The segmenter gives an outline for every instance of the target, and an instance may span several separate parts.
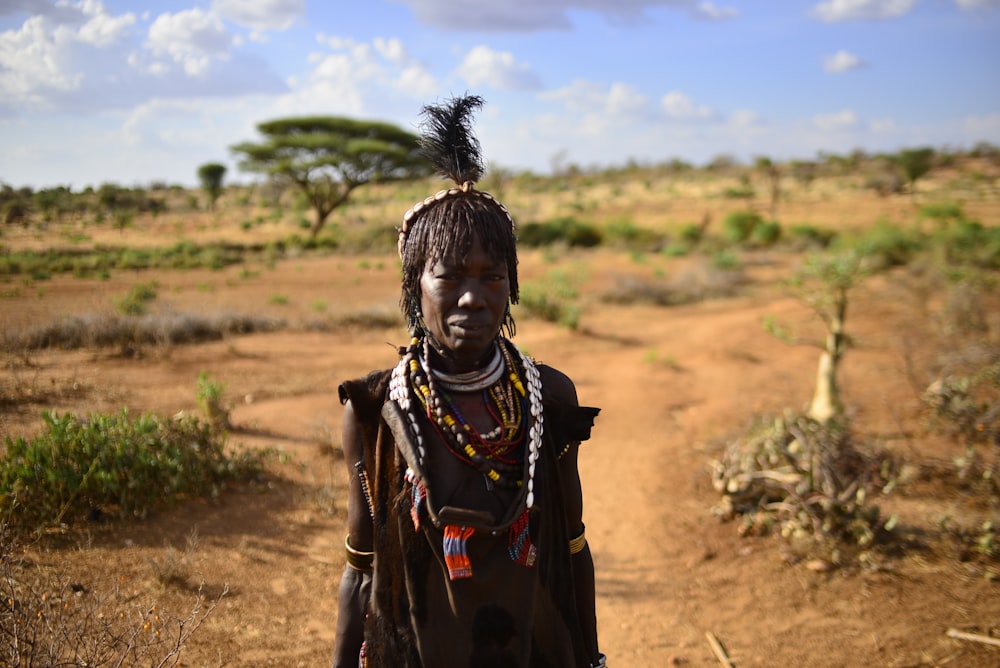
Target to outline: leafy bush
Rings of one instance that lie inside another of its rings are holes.
[[[528,247],[539,247],[561,242],[571,247],[594,247],[600,245],[603,239],[601,232],[595,227],[578,222],[574,217],[562,217],[543,223],[528,223],[519,229],[518,240],[521,245]]]
[[[960,205],[953,202],[939,202],[937,203],[930,203],[922,206],[919,212],[919,217],[923,219],[929,219],[944,225],[951,221],[960,220],[964,218]]]
[[[210,426],[191,417],[160,418],[149,413],[133,419],[124,408],[118,415],[93,415],[85,419],[69,414],[59,415],[46,411],[41,414],[46,430],[31,440],[21,437],[5,439],[5,450],[0,461],[0,511],[25,528],[58,524],[68,519],[106,514],[142,517],[161,504],[185,497],[216,494],[227,481],[246,479],[260,472],[262,465],[261,453],[245,453],[232,458],[224,452],[224,442]]]
[[[678,237],[679,236],[680,241],[686,244],[695,245],[701,242],[704,236],[705,226],[693,223],[685,224],[680,230]]]
[[[156,299],[157,295],[158,284],[154,281],[147,283],[142,283],[132,286],[126,295],[120,298],[116,302],[116,306],[121,314],[135,316],[145,314],[148,303]]]
[[[833,242],[837,235],[835,231],[823,229],[807,224],[792,225],[789,229],[788,237],[794,242],[800,242],[808,246],[820,248],[821,249],[826,248]]]
[[[637,226],[629,219],[619,219],[611,222],[604,228],[604,237],[608,241],[629,249],[648,251],[658,251],[664,246],[664,239],[662,235],[650,229]]]
[[[855,238],[840,238],[838,245],[855,249],[867,258],[873,270],[908,264],[918,252],[925,247],[925,239],[917,230],[908,231],[883,220]]]
[[[773,221],[762,221],[753,228],[749,240],[756,246],[770,246],[778,242],[782,235],[782,229],[780,223]]]
[[[743,210],[745,211],[733,211],[725,217],[723,221],[723,231],[725,239],[731,243],[736,244],[741,244],[747,241],[751,236],[754,231],[763,221],[762,217],[756,212]]]
[[[574,303],[579,294],[572,279],[561,273],[555,273],[546,280],[525,284],[520,287],[519,306],[531,316],[562,325],[572,330],[578,329],[581,313],[580,307]]]
[[[950,265],[967,265],[983,269],[1000,269],[1000,228],[994,227],[988,228],[977,222],[958,219],[954,224],[940,230],[931,237],[931,243],[942,249],[946,260]]]

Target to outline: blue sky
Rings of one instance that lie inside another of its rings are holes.
[[[682,159],[701,165],[722,154],[746,161],[758,157],[812,159],[820,152],[893,151],[906,147],[968,148],[983,140],[1000,146],[1000,0],[502,0],[178,0],[143,2],[111,0],[0,0],[0,182],[15,186],[147,185],[154,181],[194,185],[198,166],[211,160],[229,165],[228,181],[243,180],[228,146],[257,138],[256,123],[280,117],[318,113],[385,120],[416,130],[422,105],[471,91],[487,100],[476,124],[487,162],[509,168],[543,172],[570,164],[592,167]]]

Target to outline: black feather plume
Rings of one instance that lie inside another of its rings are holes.
[[[440,105],[429,105],[424,107],[422,111],[424,118],[421,128],[420,148],[423,154],[434,166],[441,175],[452,180],[459,186],[467,181],[478,182],[484,171],[480,145],[472,129],[472,116],[484,103],[482,97],[467,95],[452,99]]]

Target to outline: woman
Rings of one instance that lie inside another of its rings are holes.
[[[380,667],[605,666],[597,641],[593,563],[584,533],[577,448],[588,436],[598,409],[579,407],[573,382],[557,370],[534,362],[506,338],[515,332],[509,306],[518,300],[517,261],[513,221],[502,203],[473,187],[483,172],[478,143],[471,131],[471,114],[483,104],[479,97],[462,97],[441,106],[426,107],[422,146],[427,157],[457,185],[419,203],[406,213],[398,241],[403,270],[401,303],[413,338],[396,366],[341,385],[338,392],[344,405],[343,448],[351,479],[346,546],[348,563],[341,582],[334,666],[363,665]]]

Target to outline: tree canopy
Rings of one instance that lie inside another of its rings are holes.
[[[226,166],[220,163],[204,163],[199,167],[197,173],[202,188],[208,196],[209,200],[209,208],[214,210],[216,201],[222,193],[224,176],[227,170]]]
[[[311,116],[280,119],[260,123],[256,128],[266,139],[260,143],[246,142],[232,146],[231,150],[242,157],[238,165],[242,170],[266,174],[273,178],[295,184],[308,198],[316,214],[310,232],[314,238],[323,227],[330,213],[345,202],[354,189],[364,184],[420,177],[430,173],[430,166],[420,154],[417,136],[389,123],[351,119],[342,117]]]

